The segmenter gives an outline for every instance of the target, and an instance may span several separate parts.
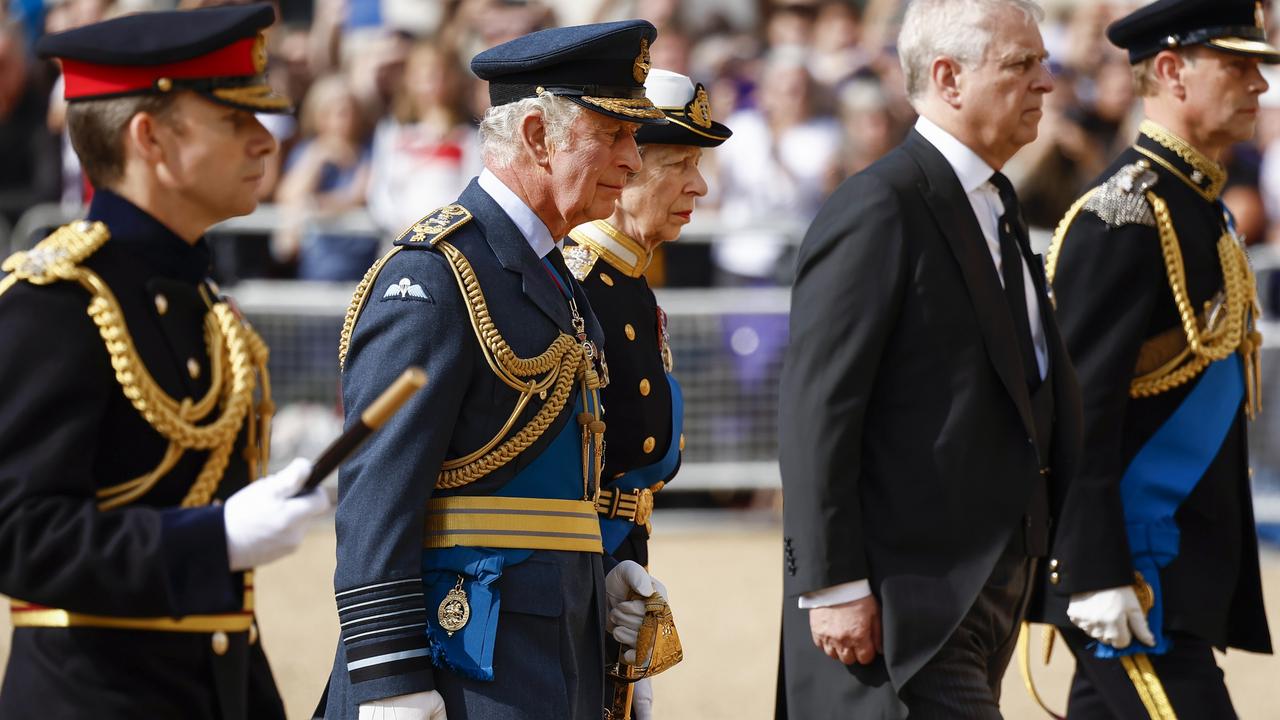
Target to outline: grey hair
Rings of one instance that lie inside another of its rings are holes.
[[[523,118],[531,113],[541,114],[546,126],[547,140],[550,147],[561,147],[568,141],[571,125],[583,110],[580,106],[573,102],[544,92],[537,97],[523,99],[489,108],[480,122],[479,131],[482,155],[487,166],[498,168],[508,167],[516,160],[521,146],[520,128]]]
[[[1021,12],[1029,23],[1037,23],[1044,19],[1044,12],[1034,0],[912,0],[905,13],[898,39],[898,54],[906,80],[908,97],[914,101],[923,95],[929,84],[932,62],[939,57],[950,57],[967,68],[981,64],[993,36],[994,27],[990,16],[1004,8],[1012,8]]]

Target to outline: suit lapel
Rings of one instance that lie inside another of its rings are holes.
[[[473,215],[487,219],[485,237],[504,269],[521,275],[523,293],[563,331],[572,334],[571,317],[566,299],[548,272],[547,268],[503,209],[473,180],[460,198],[461,203],[472,211]]]
[[[1027,384],[1018,354],[1012,315],[984,237],[965,194],[950,165],[936,148],[913,130],[907,138],[905,148],[922,168],[926,181],[920,185],[921,192],[943,236],[957,260],[972,301],[988,355],[995,369],[1013,400],[1029,435],[1034,437],[1035,433]]]

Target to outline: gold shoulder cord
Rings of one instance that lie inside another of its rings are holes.
[[[1261,334],[1254,328],[1254,319],[1260,316],[1261,311],[1256,298],[1256,283],[1244,250],[1230,233],[1223,233],[1217,244],[1224,285],[1224,299],[1221,306],[1208,320],[1203,333],[1197,320],[1197,313],[1187,294],[1185,269],[1175,230],[1166,201],[1149,191],[1147,195],[1155,216],[1168,279],[1188,345],[1181,353],[1161,367],[1133,380],[1130,391],[1132,397],[1150,397],[1182,385],[1194,378],[1211,362],[1223,359],[1238,351],[1242,356],[1246,386],[1246,413],[1251,420],[1261,408],[1259,358],[1262,342]],[[1206,303],[1206,311],[1213,303]]]
[[[505,384],[521,394],[514,408],[496,435],[473,453],[443,462],[436,484],[438,489],[454,489],[472,483],[511,461],[542,436],[564,409],[576,380],[581,380],[584,390],[594,389],[589,370],[591,362],[576,339],[562,331],[543,353],[533,358],[519,358],[506,342],[492,319],[482,290],[472,267],[461,251],[438,235],[431,244],[446,257],[465,302],[472,327],[486,362],[497,377]],[[339,343],[339,365],[344,366],[356,322],[367,300],[370,289],[385,263],[403,247],[397,246],[369,269],[358,285],[347,312]],[[588,406],[577,418],[587,434],[603,435],[603,423],[599,421],[599,409]],[[535,394],[544,402],[531,420],[514,435],[509,434]],[[601,462],[586,462],[583,473],[599,469]],[[598,455],[601,444],[597,436],[595,445]]]
[[[561,332],[544,352],[533,358],[520,358],[512,351],[493,322],[485,299],[473,269],[463,254],[448,242],[439,241],[434,244],[448,259],[466,303],[471,323],[487,363],[502,382],[522,394],[512,412],[497,435],[479,449],[463,457],[445,461],[436,483],[438,489],[453,489],[475,481],[509,462],[525,450],[545,432],[559,415],[567,402],[575,380],[582,380],[585,392],[589,388],[587,380],[590,361],[574,337]],[[503,441],[535,393],[544,401],[535,416],[514,435]],[[598,415],[588,411],[581,414],[578,421],[585,427],[599,420]],[[584,462],[584,473],[591,465]]]
[[[150,425],[170,443],[158,467],[139,477],[98,491],[100,510],[124,506],[145,494],[190,450],[209,450],[204,466],[181,503],[181,508],[207,505],[218,488],[240,430],[247,420],[249,429],[246,456],[252,479],[268,464],[269,421],[274,409],[270,396],[266,345],[224,302],[212,303],[205,320],[204,336],[210,353],[211,381],[209,392],[200,401],[176,400],[160,388],[143,363],[128,330],[119,302],[100,276],[79,264],[109,240],[109,233],[104,224],[82,222],[60,228],[30,251],[15,253],[0,268],[11,273],[0,285],[1,294],[19,279],[39,286],[58,281],[76,281],[92,295],[87,310],[106,346],[116,377],[126,397]],[[197,425],[219,406],[222,413],[210,423]],[[260,399],[254,408],[254,396],[259,374],[262,380]]]
[[[1194,308],[1187,295],[1185,268],[1175,229],[1166,202],[1151,190],[1145,194],[1155,217],[1168,280],[1188,344],[1178,355],[1154,370],[1134,378],[1130,386],[1130,396],[1136,398],[1151,397],[1180,386],[1192,380],[1212,362],[1223,359],[1238,351],[1242,356],[1246,386],[1246,414],[1252,420],[1261,409],[1260,356],[1263,336],[1254,328],[1254,320],[1262,314],[1256,298],[1256,283],[1244,249],[1228,232],[1218,239],[1217,247],[1224,283],[1224,300],[1217,312],[1211,314],[1202,333]],[[1095,191],[1091,190],[1075,202],[1056,228],[1046,262],[1046,271],[1050,284],[1054,280],[1063,242],[1073,220]],[[1207,311],[1213,303],[1206,303]]]

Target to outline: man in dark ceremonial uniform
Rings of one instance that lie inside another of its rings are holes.
[[[1067,712],[1071,718],[1233,718],[1235,714],[1212,648],[1271,652],[1262,598],[1247,458],[1246,423],[1259,406],[1256,290],[1242,241],[1220,196],[1227,177],[1218,159],[1233,144],[1253,136],[1260,96],[1267,88],[1258,63],[1280,61],[1280,52],[1267,42],[1259,3],[1236,0],[1159,0],[1110,25],[1107,38],[1128,51],[1146,115],[1137,139],[1070,210],[1055,235],[1047,266],[1057,297],[1057,315],[1082,385],[1086,447],[1075,485],[1081,501],[1071,512],[1094,519],[1058,536],[1051,582],[1068,609],[1056,619],[1078,663]]]
[[[408,363],[421,365],[429,382],[340,472],[335,590],[342,631],[324,705],[328,720],[568,720],[601,720],[604,708],[605,634],[634,647],[645,601],[661,591],[640,565],[604,555],[595,505],[603,459],[600,389],[604,381],[603,336],[586,294],[567,269],[558,243],[575,225],[609,215],[629,176],[641,169],[634,134],[641,124],[666,122],[643,93],[654,26],[639,20],[540,31],[497,46],[473,58],[470,68],[488,84],[492,105],[479,125],[485,168],[453,204],[437,209],[406,230],[359,284],[345,322],[339,351],[346,408],[364,407]]]
[[[13,640],[0,700],[0,717],[230,720],[285,717],[254,621],[252,568],[290,553],[301,540],[305,523],[331,507],[323,492],[292,498],[310,470],[305,460],[254,483],[266,467],[271,412],[266,346],[206,279],[211,257],[202,233],[218,221],[253,211],[257,185],[274,142],[253,113],[286,111],[290,104],[265,86],[262,31],[275,17],[269,5],[139,14],[46,37],[36,50],[62,60],[71,140],[96,191],[86,219],[60,228],[32,249],[4,261],[0,296],[0,528],[0,591],[10,597]]]
[[[679,385],[671,373],[673,363],[666,318],[644,276],[654,251],[661,243],[675,240],[691,216],[697,198],[706,194],[707,186],[698,168],[703,147],[717,147],[732,134],[727,127],[712,120],[707,91],[684,75],[653,68],[646,81],[646,95],[668,117],[667,125],[643,125],[635,135],[645,166],[629,180],[611,217],[578,226],[570,233],[565,250],[566,263],[587,292],[610,349],[609,382],[602,392],[606,415],[606,452],[601,493],[596,502],[605,550],[618,560],[629,559],[647,567],[653,496],[677,473],[685,440],[682,432],[683,402]],[[651,692],[648,680],[641,680],[635,691],[636,718],[645,720],[650,717]]]

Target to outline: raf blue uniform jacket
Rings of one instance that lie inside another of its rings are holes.
[[[473,452],[496,435],[514,407],[519,395],[496,376],[485,361],[454,273],[444,255],[426,242],[408,245],[387,260],[370,285],[368,297],[353,328],[343,372],[343,400],[349,423],[409,365],[423,366],[428,377],[426,386],[340,469],[335,590],[342,629],[327,696],[329,718],[354,718],[360,702],[435,689],[438,684],[424,630],[426,622],[435,622],[436,607],[426,607],[421,575],[425,511],[443,462]],[[464,254],[473,267],[497,328],[518,357],[532,357],[544,352],[561,331],[573,335],[569,305],[542,262],[501,207],[474,180],[457,200],[473,217],[445,238]],[[567,405],[551,427],[519,457],[470,485],[440,494],[488,495],[494,493],[532,461],[577,414],[574,405]],[[570,583],[550,587],[535,580],[503,587],[503,609],[523,608],[534,614],[556,615]],[[580,286],[566,277],[593,341],[603,346],[603,335]],[[518,430],[537,412],[542,402],[535,396],[512,430]],[[423,290],[386,293],[391,285]]]

